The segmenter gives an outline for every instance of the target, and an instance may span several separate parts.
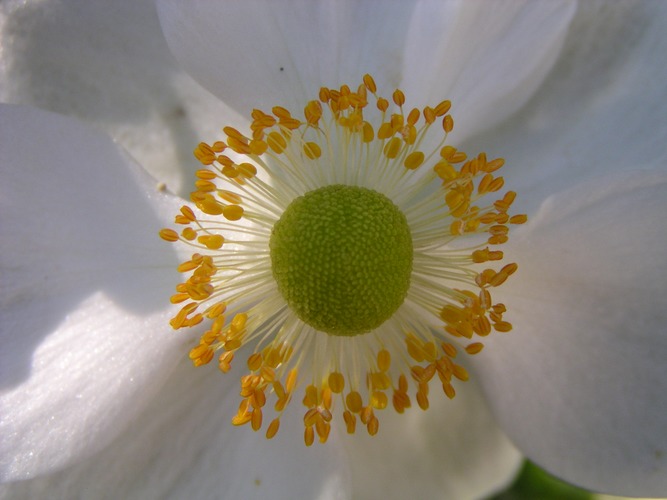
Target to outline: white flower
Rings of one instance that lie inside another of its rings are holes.
[[[195,78],[242,112],[279,103],[298,111],[320,86],[357,82],[363,73],[372,73],[383,88],[402,87],[417,106],[452,98],[458,125],[448,143],[470,139],[465,151],[485,150],[509,159],[506,175],[531,220],[508,244],[507,254],[518,261],[521,272],[504,286],[515,331],[485,342],[488,347],[474,359],[472,378],[478,379],[498,421],[523,452],[554,473],[590,488],[623,494],[657,495],[665,491],[667,390],[664,285],[667,281],[665,209],[667,201],[664,68],[655,60],[667,47],[660,27],[666,11],[660,4],[594,9],[585,3],[574,20],[559,61],[551,73],[572,17],[573,4],[536,4],[514,11],[515,4],[393,3],[238,2],[204,6],[160,3],[163,28],[173,51]],[[380,436],[331,436],[326,446],[303,448],[301,412],[283,416],[280,433],[272,440],[229,425],[230,408],[237,408],[237,380],[182,363],[193,337],[168,332],[171,309],[162,305],[173,287],[173,270],[181,259],[155,237],[154,229],[170,223],[182,200],[156,191],[155,183],[107,139],[71,120],[24,107],[3,107],[1,209],[2,460],[4,480],[29,479],[6,487],[13,496],[215,497],[346,498],[352,492],[359,498],[394,496],[467,498],[483,496],[507,481],[520,458],[493,423],[472,381],[462,385],[454,401],[433,401],[429,411],[382,417]],[[549,76],[529,105],[509,121],[503,121],[536,91],[548,72]],[[502,126],[481,136],[472,134],[500,122]],[[24,101],[20,91],[13,92],[5,90],[13,101]],[[626,26],[628,18],[643,27],[635,32]],[[25,40],[5,26],[14,42]]]

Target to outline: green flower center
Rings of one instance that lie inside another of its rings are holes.
[[[280,292],[294,313],[303,321],[318,330],[337,336],[353,336],[371,331],[389,319],[404,301],[409,287],[412,268],[413,250],[411,234],[405,216],[386,196],[370,189],[341,185],[329,185],[309,192],[293,200],[273,227],[270,242],[272,270]]]

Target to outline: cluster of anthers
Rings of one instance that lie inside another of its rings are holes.
[[[483,206],[477,200],[501,190],[505,181],[495,173],[505,164],[503,159],[488,160],[484,153],[472,158],[444,142],[453,125],[449,101],[405,113],[403,91],[395,90],[390,101],[378,95],[373,79],[368,74],[355,92],[345,85],[338,90],[321,88],[318,99],[306,103],[302,120],[281,107],[274,107],[270,114],[253,109],[250,136],[225,126],[226,140],[198,146],[193,153],[202,164],[191,199],[198,211],[184,205],[174,220],[183,230],[163,229],[159,236],[170,242],[184,242],[197,250],[178,270],[190,276],[177,286],[170,302],[183,305],[170,322],[174,330],[208,322],[208,328],[189,354],[196,367],[217,359],[220,370],[228,373],[239,350],[245,349],[247,373],[240,378],[240,406],[231,423],[262,429],[265,413],[273,414],[265,435],[270,439],[279,431],[280,419],[298,389],[302,391],[306,445],[327,441],[334,413],[341,411],[348,433],[354,433],[359,420],[373,436],[379,429],[378,413],[391,405],[398,414],[413,406],[410,385],[419,408],[429,408],[429,383],[436,378],[448,398],[455,397],[454,380],[467,381],[468,371],[455,361],[461,351],[474,356],[484,348],[481,340],[493,331],[508,332],[512,325],[504,319],[505,305],[492,302],[490,290],[503,284],[518,268],[513,262],[495,270],[480,264],[503,259],[503,252],[494,248],[508,240],[509,224],[524,224],[527,216],[507,213],[516,195],[510,191]],[[436,142],[428,136],[435,127]]]

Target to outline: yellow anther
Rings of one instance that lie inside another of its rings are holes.
[[[430,404],[429,405],[428,395],[424,392],[423,392],[421,386],[419,391],[418,391],[416,396],[417,402],[419,406],[422,410],[426,410],[429,408]]]
[[[247,141],[248,139],[242,134],[237,130],[232,127],[227,126],[223,128],[223,131],[227,134],[229,138],[233,138],[239,141]]]
[[[226,177],[230,179],[232,179],[236,178],[239,174],[238,170],[232,165],[224,165],[222,170],[222,174]]]
[[[401,141],[397,137],[393,137],[395,138],[390,139],[386,145],[385,144],[384,153],[387,158],[393,159],[397,157],[401,149]]]
[[[330,97],[330,90],[325,87],[321,87],[319,93],[319,98],[321,102],[326,103],[329,101]]]
[[[465,381],[469,379],[469,375],[466,369],[463,367],[459,365],[454,364],[453,366],[453,370],[452,372],[454,376],[460,380]]]
[[[185,293],[177,293],[179,294],[175,294],[170,297],[170,302],[174,304],[176,304],[181,303],[190,298],[189,294]]]
[[[370,404],[376,409],[382,409],[386,408],[388,404],[388,400],[387,396],[384,392],[376,391],[372,393],[370,400]]]
[[[262,408],[266,403],[266,396],[262,388],[256,388],[250,399],[251,405],[256,408]]]
[[[193,260],[187,261],[180,264],[177,268],[178,271],[182,273],[188,272],[192,270],[198,268],[201,263],[202,262],[197,262],[194,258]]]
[[[356,427],[356,418],[349,410],[345,410],[343,414],[343,417],[346,425],[346,429],[349,434],[354,434]]]
[[[265,366],[260,367],[260,377],[267,383],[272,383],[275,379],[275,371],[273,368]]]
[[[212,147],[207,144],[203,142],[200,142],[197,147],[196,150],[204,154],[214,154],[215,152]]]
[[[312,385],[308,385],[305,390],[305,395],[303,401],[304,406],[309,407],[315,407],[318,403],[318,391],[316,387]]]
[[[409,397],[406,392],[398,391],[394,391],[392,398],[392,404],[396,412],[400,414],[404,413],[405,409],[410,407],[411,405]]]
[[[404,124],[404,119],[403,115],[399,114],[393,114],[390,120],[390,124],[393,130],[397,131],[403,128]]]
[[[321,148],[317,143],[313,142],[308,142],[304,144],[303,149],[304,153],[309,159],[313,160],[319,158],[321,155]]]
[[[455,390],[453,386],[449,383],[445,382],[443,382],[442,387],[444,392],[449,399],[453,399],[455,396]]]
[[[498,158],[486,163],[486,164],[483,170],[490,173],[495,171],[499,169],[504,166],[505,160],[502,158]]]
[[[262,362],[262,357],[260,353],[254,353],[248,358],[247,363],[248,369],[252,371],[256,371],[260,369]]]
[[[189,352],[189,357],[194,360],[195,359],[200,358],[206,351],[211,350],[209,346],[204,344],[200,344],[194,348]]]
[[[279,418],[275,418],[269,425],[266,432],[266,438],[269,439],[273,438],[277,433],[279,429],[280,423]]]
[[[321,405],[319,409],[320,414],[324,420],[324,421],[329,422],[332,420],[332,415],[331,410],[333,403],[333,394],[329,388],[322,388],[321,401]]]
[[[267,140],[268,147],[276,153],[280,154],[286,149],[287,143],[285,139],[282,134],[274,131],[274,132],[269,133]]]
[[[222,215],[227,219],[231,221],[235,221],[240,219],[243,216],[244,210],[241,206],[237,205],[228,205],[223,207],[222,211]]]
[[[177,232],[171,229],[165,229],[167,228],[160,230],[159,235],[163,240],[170,242],[174,242],[179,240],[179,236]]]
[[[471,355],[477,354],[477,353],[481,352],[484,346],[482,343],[472,343],[465,347],[466,352]]]
[[[400,107],[401,105],[402,107],[405,102],[405,96],[403,92],[399,89],[395,90],[392,96],[393,100],[396,105]]]
[[[261,409],[257,408],[252,409],[251,418],[251,426],[254,431],[258,431],[261,427],[262,421],[262,413]]]
[[[239,154],[244,154],[246,155],[251,153],[251,151],[247,139],[239,140],[233,137],[229,137],[227,143],[230,149]]]
[[[441,342],[441,347],[444,353],[451,358],[455,358],[457,355],[457,350],[455,346],[449,343],[445,342],[443,342],[442,344]]]
[[[207,309],[205,313],[208,318],[213,319],[220,317],[224,313],[226,309],[226,302],[219,302],[214,304]]]
[[[346,397],[346,404],[349,410],[354,413],[358,413],[362,410],[363,404],[361,396],[357,391],[353,391],[348,393]]]
[[[253,178],[257,174],[257,170],[255,166],[250,163],[245,162],[238,165],[238,171],[240,175],[246,178]]]
[[[316,126],[322,116],[322,108],[321,104],[317,101],[311,101],[305,106],[304,113],[306,120],[309,125]]]
[[[217,193],[220,198],[230,203],[235,204],[239,204],[243,201],[239,194],[226,190],[218,190]]]
[[[223,213],[224,205],[211,198],[207,198],[197,203],[198,208],[199,208],[204,212],[210,215],[220,215]]]
[[[195,181],[195,185],[198,190],[202,192],[211,192],[216,190],[216,184],[210,181],[206,180],[200,180],[202,179]]]
[[[378,130],[378,139],[387,139],[391,137],[394,133],[394,130],[390,123],[386,122],[382,123]]]
[[[249,146],[250,154],[256,156],[260,156],[264,154],[268,149],[268,145],[263,139],[262,141],[263,133],[257,131],[257,137],[250,141]]]
[[[364,143],[368,143],[372,142],[375,136],[374,130],[371,124],[367,122],[363,122],[362,127],[362,139]]]
[[[314,442],[314,430],[312,426],[310,426],[305,428],[304,435],[304,441],[306,446],[311,446]]]
[[[344,390],[345,382],[344,377],[341,373],[335,372],[329,373],[328,382],[329,386],[332,392],[336,393],[340,393]]]
[[[366,425],[367,425],[367,429],[368,433],[372,436],[376,435],[379,430],[379,420],[373,414]]]
[[[410,112],[407,119],[407,123],[412,126],[414,126],[418,121],[420,117],[420,112],[417,108],[413,108]]]
[[[405,167],[410,170],[414,170],[418,168],[424,161],[425,155],[420,151],[416,151],[409,154],[406,158],[404,162]]]
[[[325,443],[327,440],[331,429],[330,425],[322,420],[318,420],[315,425],[316,432],[317,432],[320,443]]]
[[[231,330],[236,333],[244,331],[247,322],[248,316],[246,313],[237,313],[234,317],[230,326]]]
[[[363,82],[366,87],[371,93],[375,94],[377,90],[377,87],[375,82],[373,78],[369,74],[365,74],[363,77]]]
[[[368,373],[368,377],[370,382],[370,386],[374,389],[384,390],[388,389],[391,385],[391,381],[386,373],[376,372]]]
[[[510,322],[500,321],[493,324],[493,328],[497,331],[502,332],[508,332],[512,330],[512,326]]]
[[[222,247],[224,243],[224,237],[220,235],[203,235],[198,238],[198,241],[210,249],[218,249]]]
[[[391,355],[389,351],[385,349],[378,352],[377,361],[378,367],[380,371],[385,372],[389,370],[391,363]]]
[[[445,133],[449,133],[453,130],[454,124],[454,123],[453,119],[451,115],[445,115],[444,119],[443,120],[443,129]]]
[[[449,100],[445,100],[441,102],[434,108],[435,115],[438,117],[445,115],[450,109],[451,107],[451,103]]]
[[[219,369],[224,373],[228,373],[231,369],[231,363],[234,356],[234,352],[225,352],[220,355],[219,360]]]
[[[425,122],[429,125],[435,122],[436,118],[437,118],[435,112],[433,108],[426,106],[423,111]]]

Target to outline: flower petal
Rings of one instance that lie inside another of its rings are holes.
[[[503,288],[503,299],[508,305],[515,331],[498,338],[489,337],[487,349],[474,360],[482,376],[483,386],[502,425],[521,450],[549,471],[586,488],[622,495],[661,496],[667,489],[667,330],[667,316],[664,300],[667,290],[667,217],[667,175],[666,171],[636,170],[595,180],[549,198],[535,217],[510,243],[507,254],[516,256],[520,271]]]
[[[431,103],[437,103],[446,98],[452,100],[452,112],[456,125],[452,138],[458,141],[500,122],[525,104],[541,84],[559,55],[577,6],[575,2],[531,1],[496,2],[485,0],[464,0],[460,2],[417,2],[405,47],[406,56],[403,63],[403,86],[421,97],[421,106]]]
[[[344,1],[334,2],[295,0],[288,2],[246,1],[192,3],[178,0],[159,0],[158,10],[167,41],[176,57],[197,80],[231,106],[245,114],[253,108],[269,109],[278,103],[300,114],[305,100],[316,96],[320,86],[355,85],[365,73],[371,73],[387,93],[402,85],[417,105],[436,104],[445,98],[453,97],[461,114],[462,136],[491,125],[523,104],[540,83],[557,56],[574,10],[574,3],[526,2],[425,2]]]
[[[1,372],[0,420],[2,479],[24,478],[65,465],[105,446],[137,414],[165,379],[158,374],[169,371],[184,351],[179,348],[185,340],[169,333],[167,296],[178,278],[174,270],[178,262],[171,248],[156,235],[164,223],[155,213],[175,213],[179,199],[157,192],[156,183],[108,138],[71,119],[24,106],[2,105],[0,109],[0,149],[4,158],[0,166],[0,239],[4,247],[0,256],[0,364]]]
[[[239,403],[237,380],[235,384],[224,383],[221,377],[235,378],[234,372],[224,375],[204,368],[195,370],[187,359],[180,364],[144,412],[121,437],[105,450],[87,461],[54,474],[10,485],[5,492],[12,498],[71,498],[76,497],[103,498],[113,491],[114,498],[135,499],[203,499],[218,498],[261,499],[269,498],[284,499],[296,498],[330,500],[343,500],[350,497],[347,464],[333,435],[325,446],[315,445],[308,450],[303,443],[303,425],[300,415],[284,414],[278,434],[269,442],[261,432],[255,434],[248,428],[235,428],[229,423]]]
[[[504,157],[507,161],[504,171],[508,182],[518,195],[515,207],[522,211],[535,212],[546,197],[583,181],[626,170],[630,165],[642,165],[654,168],[667,167],[665,140],[667,134],[667,69],[663,54],[667,53],[667,2],[582,2],[559,60],[543,86],[526,107],[500,127],[476,137],[462,148],[467,151],[486,151],[491,155]]]
[[[352,461],[353,492],[357,498],[484,498],[506,486],[514,477],[521,463],[521,456],[494,421],[476,383],[472,381],[457,385],[457,395],[451,402],[439,391],[434,392],[427,412],[414,407],[403,415],[388,412],[380,417],[380,431],[376,437],[366,436],[363,427],[344,441]]]
[[[7,1],[0,4],[0,43],[2,47],[0,101],[20,104],[27,104],[78,118],[95,124],[114,138],[160,181],[164,182],[175,192],[187,192],[192,184],[195,161],[191,152],[201,138],[213,137],[220,127],[220,116],[231,114],[227,107],[193,81],[177,64],[164,41],[152,0],[138,0],[130,2],[108,2],[104,0],[75,0],[63,2],[39,2]]]

